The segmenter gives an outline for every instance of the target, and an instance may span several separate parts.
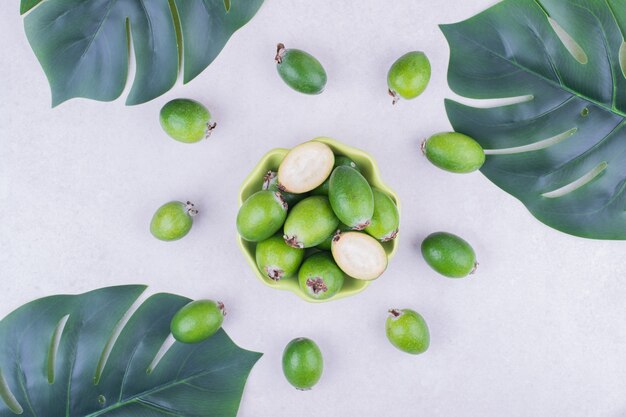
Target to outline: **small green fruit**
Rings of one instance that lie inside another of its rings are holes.
[[[219,330],[223,322],[225,313],[223,303],[210,300],[197,300],[186,305],[177,312],[172,319],[170,327],[172,334],[177,341],[184,343],[198,343],[207,339]]]
[[[282,362],[283,372],[287,380],[291,385],[300,390],[310,390],[320,379],[323,372],[323,357],[319,348],[315,342],[307,338],[300,337],[293,340],[287,345],[283,353]]]
[[[324,240],[323,242],[316,246],[316,248],[321,250],[330,251],[332,248],[332,242],[335,236],[336,232],[344,232],[352,230],[351,228],[342,223],[340,223],[335,231]]]
[[[446,132],[433,135],[422,144],[422,151],[430,162],[441,169],[455,173],[469,173],[477,170],[481,168],[485,161],[485,154],[480,144],[470,137],[456,132]]]
[[[333,240],[332,247],[332,254],[335,261],[342,271],[351,277],[363,280],[373,280],[379,277],[386,270],[388,263],[388,259],[385,251],[380,242],[365,233],[355,232],[336,233]]]
[[[282,226],[287,216],[288,205],[283,199],[280,193],[269,191],[259,191],[247,199],[240,208],[237,218],[237,228],[239,233],[243,239],[253,242],[257,242],[267,239],[276,233]]]
[[[393,104],[396,104],[400,97],[407,99],[412,99],[420,95],[426,88],[429,82],[431,75],[431,68],[429,60],[423,52],[415,51],[404,55],[394,62],[388,73],[387,78],[389,93],[393,98]]]
[[[265,276],[275,281],[289,278],[297,272],[304,257],[304,250],[287,245],[281,235],[275,235],[266,240],[259,242],[256,246],[256,262],[259,269]]]
[[[390,315],[386,321],[386,335],[391,344],[400,350],[415,355],[425,352],[429,348],[430,340],[429,329],[423,317],[418,313],[409,309],[393,309],[389,311]]]
[[[381,241],[384,242],[390,241],[396,238],[399,230],[399,212],[397,207],[393,201],[388,195],[377,189],[372,189],[374,197],[374,213],[370,225],[366,227],[365,231],[372,236]]]
[[[208,137],[216,126],[216,123],[211,123],[211,114],[203,105],[193,100],[187,99],[176,99],[169,102],[163,106],[160,112],[160,122],[163,129],[169,136],[178,141],[186,143],[192,143],[197,142],[204,138]]]
[[[360,172],[348,166],[339,166],[333,170],[330,178],[329,187],[329,200],[334,211],[340,221],[355,230],[363,230],[369,225],[374,212],[374,198],[372,190],[369,184]]]
[[[345,156],[335,156],[335,160],[334,167],[335,168],[339,166],[348,166],[355,169],[360,172],[360,171],[356,163],[349,158]],[[328,195],[330,178],[327,178],[320,186],[311,191],[311,195]]]
[[[280,186],[279,186],[277,173],[273,171],[268,171],[264,178],[262,189],[276,192],[280,192],[283,198],[289,207],[292,207],[308,195],[304,194],[295,194],[282,190]]]
[[[344,274],[334,261],[330,253],[315,253],[305,260],[300,269],[298,274],[299,284],[301,289],[308,297],[321,300],[330,298],[340,291],[343,285],[344,279]]]
[[[427,263],[437,272],[447,277],[454,278],[462,278],[475,272],[477,265],[475,252],[468,242],[453,234],[444,232],[438,232],[430,235],[422,242],[421,249],[422,254]]]
[[[284,225],[284,238],[286,243],[292,247],[301,248],[310,248],[318,245],[337,229],[339,222],[332,209],[327,197],[321,196],[313,196],[305,199],[298,203],[290,212]]]
[[[172,241],[180,239],[189,233],[193,223],[193,217],[198,214],[198,210],[195,209],[193,204],[189,202],[184,203],[177,201],[173,201],[165,204],[158,208],[152,218],[150,225],[150,231],[155,238],[165,241]]]
[[[312,190],[322,184],[329,176],[333,168],[335,157],[330,147],[324,143],[312,140],[299,145],[291,149],[284,158],[279,167],[278,172],[278,179],[280,190],[298,194],[305,193]]]
[[[279,75],[288,86],[297,91],[305,94],[314,95],[319,94],[324,90],[327,80],[327,75],[321,63],[314,57],[306,52],[296,49],[286,49],[282,42],[277,45],[277,53],[275,59]]]

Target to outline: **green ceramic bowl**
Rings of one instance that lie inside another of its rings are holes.
[[[298,284],[297,277],[281,280],[277,282],[266,277],[258,269],[255,259],[255,243],[246,241],[238,236],[238,243],[247,261],[260,281],[273,288],[290,291],[309,302],[317,303],[335,300],[354,295],[364,290],[372,282],[347,278],[341,291],[332,298],[325,300],[315,300],[308,297],[302,292]],[[362,173],[372,186],[381,190],[391,197],[400,211],[400,202],[397,195],[382,181],[380,172],[376,163],[372,156],[362,150],[351,147],[327,137],[319,137],[314,140],[328,144],[336,155],[344,155],[352,159],[358,166]],[[270,151],[263,157],[242,184],[239,194],[239,207],[251,195],[262,189],[264,175],[271,170],[276,171],[289,149],[278,148]],[[393,257],[397,249],[399,237],[383,244],[389,259]]]

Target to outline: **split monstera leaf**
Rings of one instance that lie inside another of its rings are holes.
[[[21,13],[25,14],[24,23],[27,37],[46,74],[52,90],[53,107],[73,97],[83,97],[103,101],[112,101],[122,94],[128,77],[130,44],[135,50],[136,74],[126,103],[130,105],[141,104],[162,95],[174,86],[181,66],[185,83],[189,82],[204,70],[217,56],[234,32],[247,23],[262,5],[262,0],[21,0]]]
[[[626,239],[626,4],[626,0],[505,0],[486,11],[461,23],[441,26],[451,48],[448,82],[452,90],[462,96],[474,99],[513,98],[513,104],[488,108],[471,107],[451,100],[445,101],[448,116],[455,130],[473,137],[486,149],[487,161],[481,170],[491,181],[523,202],[535,217],[551,227],[576,236],[600,239]]]
[[[0,417],[30,416],[74,416],[78,417],[121,416],[165,417],[170,416],[236,416],[248,373],[262,354],[244,350],[235,345],[222,329],[204,342],[193,344],[174,343],[166,350],[171,320],[174,314],[191,300],[166,293],[152,295],[142,303],[139,299],[146,286],[122,286],[101,289],[80,295],[59,295],[36,300],[19,308],[0,322]]]

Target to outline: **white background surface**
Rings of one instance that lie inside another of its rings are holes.
[[[265,353],[250,375],[240,410],[240,417],[349,416],[626,416],[626,327],[625,323],[626,243],[582,240],[556,232],[535,220],[522,205],[479,174],[452,175],[430,167],[417,150],[422,137],[450,128],[443,108],[443,97],[453,97],[446,84],[448,47],[436,24],[463,20],[491,5],[493,0],[454,1],[397,0],[327,1],[268,0],[253,21],[236,34],[216,61],[198,78],[143,106],[125,107],[122,99],[110,104],[76,99],[51,110],[48,84],[25,38],[16,0],[0,1],[0,97],[0,316],[30,300],[55,293],[78,293],[114,284],[148,283],[152,290],[224,300],[229,312],[224,327],[240,346]],[[321,305],[308,304],[290,293],[273,290],[258,282],[241,255],[234,239],[238,187],[258,159],[271,147],[288,147],[324,134],[373,153],[387,183],[399,193],[403,206],[401,249],[385,275],[359,296]],[[448,280],[430,271],[419,255],[419,243],[427,234],[440,230],[455,232],[473,243],[481,263],[478,273],[467,280]],[[219,125],[211,140],[187,146],[166,138],[158,123],[158,110],[167,100],[183,96],[207,103]],[[288,89],[277,75],[272,61],[277,41],[309,51],[322,61],[330,75],[327,90],[318,97],[303,96]],[[279,362],[284,345],[297,335],[315,338],[325,355],[326,372],[313,392],[296,392],[283,378]],[[395,58],[415,48],[428,53],[434,73],[429,88],[419,99],[392,107],[386,92],[386,71]],[[422,313],[430,325],[432,343],[428,353],[415,357],[396,351],[384,337],[384,321],[389,307],[410,307]],[[202,211],[188,237],[175,243],[158,242],[147,232],[151,215],[160,204],[173,199],[194,201]]]

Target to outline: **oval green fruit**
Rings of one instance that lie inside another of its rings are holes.
[[[244,239],[253,242],[258,242],[267,239],[276,233],[282,226],[287,216],[288,205],[283,199],[280,193],[269,191],[259,191],[247,199],[243,204],[239,210],[236,223],[239,234]]]
[[[165,241],[172,241],[180,239],[189,233],[193,223],[193,217],[198,214],[198,210],[196,210],[191,202],[184,203],[177,201],[173,201],[165,204],[158,208],[152,218],[150,225],[150,231],[155,238]]]
[[[300,202],[293,207],[286,219],[284,226],[284,236],[285,242],[291,246],[298,248],[311,248],[321,243],[331,234],[337,230],[339,222],[332,209],[327,197],[321,196],[313,196],[305,199]]]
[[[420,95],[426,88],[429,82],[431,75],[431,68],[429,60],[423,52],[418,51],[414,51],[405,54],[393,63],[388,72],[387,79],[389,93],[393,98],[393,104],[396,104],[400,97],[407,99],[412,99]]]
[[[177,341],[184,343],[198,343],[207,339],[219,330],[223,322],[225,313],[223,303],[210,300],[197,300],[186,305],[177,312],[172,319],[170,327],[172,334]]]
[[[292,247],[286,244],[282,236],[276,235],[260,242],[256,246],[255,254],[257,266],[262,273],[270,279],[277,281],[289,278],[295,275],[304,257],[304,250]]]
[[[160,122],[163,129],[169,136],[178,141],[186,143],[192,143],[197,142],[204,138],[208,137],[217,124],[211,122],[211,115],[205,106],[193,100],[187,99],[174,99],[163,106],[160,112]]]
[[[283,353],[282,360],[282,364],[283,372],[287,380],[291,385],[300,390],[310,390],[320,379],[323,372],[323,356],[317,344],[311,339],[301,337],[293,340],[287,345]]]
[[[352,232],[337,233],[333,239],[332,246],[332,254],[335,261],[342,271],[352,278],[364,280],[373,280],[379,277],[386,270],[388,263],[387,255],[381,243],[372,237],[364,233],[351,231]]]
[[[432,136],[422,144],[422,150],[428,160],[436,166],[444,170],[455,173],[469,173],[477,170],[481,168],[485,161],[485,154],[480,144],[470,137],[456,132],[444,132]]]
[[[373,188],[374,202],[374,212],[370,224],[364,229],[368,234],[381,241],[384,242],[390,241],[396,238],[399,230],[399,212],[397,207],[391,198],[383,192],[377,189]]]
[[[476,257],[475,252],[468,242],[453,234],[444,232],[438,232],[430,235],[422,242],[421,249],[422,254],[426,262],[437,272],[447,277],[454,278],[462,278],[474,272],[477,266]]]
[[[329,187],[329,200],[334,211],[340,221],[355,230],[363,230],[369,225],[374,212],[374,198],[372,190],[369,184],[360,172],[355,169],[348,166],[339,166],[333,170],[330,178]]]
[[[314,189],[320,185],[328,178],[332,171],[335,158],[334,154],[331,149],[327,144],[313,140],[308,142],[303,143],[291,149],[286,155],[282,161],[278,169],[278,181],[280,190],[298,194],[305,193]]]
[[[389,311],[390,315],[386,321],[386,335],[391,344],[400,350],[415,355],[423,353],[428,349],[430,342],[429,330],[426,322],[420,314],[410,309],[393,309]]]
[[[298,273],[298,277],[300,288],[308,297],[321,300],[331,298],[341,290],[345,276],[341,269],[338,267],[330,254],[326,252],[321,252],[313,255],[306,259],[302,265]]]
[[[327,80],[327,74],[321,63],[314,57],[308,53],[297,49],[287,49],[281,42],[277,47],[277,53],[275,59],[279,75],[288,86],[297,91],[305,94],[314,95],[319,94],[324,90]]]
[[[333,169],[339,166],[348,166],[355,169],[360,172],[360,170],[354,161],[349,158],[345,156],[335,156],[335,161]],[[311,195],[328,195],[329,189],[330,176],[318,187],[311,191]]]
[[[275,192],[280,192],[283,198],[289,207],[292,207],[308,195],[306,194],[298,194],[290,193],[281,189],[278,182],[278,177],[277,172],[273,171],[268,171],[264,177],[262,188],[263,190],[267,190]]]

